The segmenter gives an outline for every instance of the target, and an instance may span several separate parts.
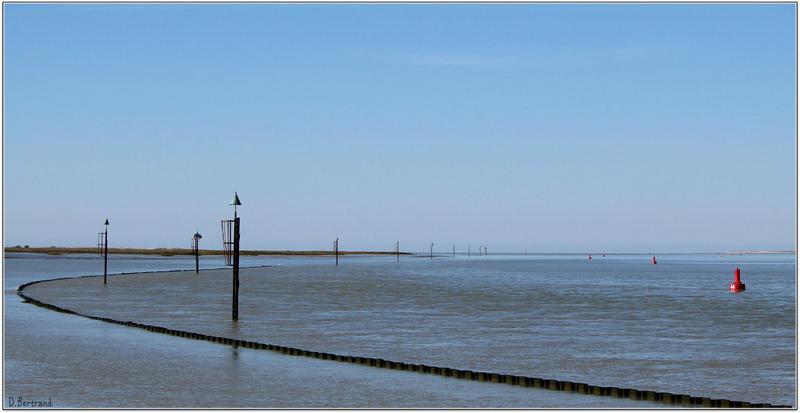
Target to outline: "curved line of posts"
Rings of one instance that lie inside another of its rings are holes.
[[[34,299],[22,292],[29,285],[51,281],[75,278],[99,277],[95,275],[76,277],[66,277],[30,282],[19,286],[16,293],[26,302],[55,311],[75,315],[94,320],[146,330],[150,332],[212,342],[237,347],[274,351],[285,355],[307,357],[361,365],[365,366],[437,375],[459,379],[496,383],[599,396],[613,397],[647,401],[672,405],[714,408],[778,408],[791,409],[791,406],[728,400],[652,391],[593,385],[559,380],[457,369],[419,364],[412,364],[381,359],[303,350],[284,346],[203,334],[151,325],[83,314]],[[174,270],[172,271],[155,271],[119,274],[120,275],[162,272],[181,272],[186,270]]]

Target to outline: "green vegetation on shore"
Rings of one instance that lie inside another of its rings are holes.
[[[98,247],[26,247],[17,246],[4,248],[5,253],[40,253],[52,255],[73,254],[98,254]],[[138,248],[108,248],[108,254],[115,254],[157,255],[162,256],[189,255],[194,255],[190,249],[182,248],[156,248],[152,249]],[[282,251],[258,250],[241,250],[239,255],[246,256],[271,255],[287,255],[316,256],[333,255],[333,251],[292,251],[288,250]],[[370,254],[393,255],[396,252],[376,251],[339,251],[339,255],[359,255]],[[212,250],[202,249],[198,251],[200,255],[223,255],[223,250]],[[401,252],[400,255],[411,255],[411,253]]]

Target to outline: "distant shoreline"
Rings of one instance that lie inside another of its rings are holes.
[[[734,255],[753,254],[795,254],[795,251],[789,250],[745,250],[741,251],[729,251],[724,254]]]
[[[5,253],[35,253],[53,255],[76,254],[98,254],[98,247],[35,247],[16,246],[3,248]],[[725,255],[756,255],[779,254],[797,254],[791,250],[743,250],[741,251],[711,252],[636,253],[614,252],[602,254],[611,256],[620,255]],[[148,255],[169,256],[193,255],[192,250],[185,248],[108,248],[108,254]],[[326,250],[243,250],[239,253],[244,256],[327,256],[334,255],[334,251]],[[588,254],[578,252],[558,253],[530,252],[526,254],[509,252],[496,252],[489,255],[501,256],[506,255],[527,255],[531,256],[544,255],[563,255],[567,256]],[[396,255],[396,251],[339,251],[339,255]],[[199,255],[209,256],[223,255],[223,250],[216,250],[200,249]],[[421,253],[405,252],[398,253],[405,256],[420,255],[428,256],[428,252]],[[434,252],[434,256],[450,256],[451,252]],[[467,255],[463,251],[459,251],[457,255]],[[593,251],[592,255],[602,255]]]
[[[98,254],[98,247],[4,247],[4,253],[38,253],[52,255],[75,254]],[[161,256],[194,255],[190,249],[180,248],[108,248],[108,254],[115,254],[156,255]],[[277,255],[318,256],[334,255],[333,251],[297,251],[287,250],[283,251],[263,250],[242,250],[239,255],[246,256]],[[339,251],[339,255],[393,255],[397,254],[396,252],[378,251]],[[223,255],[223,250],[215,250],[199,249],[199,255]],[[413,255],[412,253],[404,252],[400,252],[400,255]]]

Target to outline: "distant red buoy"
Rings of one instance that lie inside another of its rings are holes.
[[[734,280],[729,286],[730,291],[733,292],[737,293],[745,290],[746,288],[745,284],[741,282],[740,277],[740,271],[739,267],[736,267],[734,274]]]
[[[652,259],[652,264],[655,264],[653,265],[657,264],[657,261],[655,256],[653,256]]]

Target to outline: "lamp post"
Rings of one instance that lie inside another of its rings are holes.
[[[109,222],[107,217],[104,224],[105,226],[105,230],[103,238],[103,242],[104,246],[103,245],[104,252],[103,250],[104,260],[104,285],[107,285],[107,269],[108,247],[108,228]]]

